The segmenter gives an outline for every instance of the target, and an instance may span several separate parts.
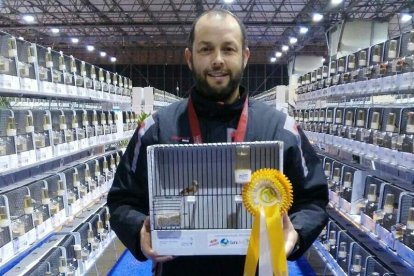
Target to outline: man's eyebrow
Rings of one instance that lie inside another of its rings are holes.
[[[213,43],[206,41],[201,41],[197,44],[205,44],[210,45]]]

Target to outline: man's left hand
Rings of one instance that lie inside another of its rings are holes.
[[[298,242],[299,236],[292,223],[288,215],[286,213],[283,217],[283,233],[285,241],[285,247],[286,257],[288,257],[292,252],[297,242]]]

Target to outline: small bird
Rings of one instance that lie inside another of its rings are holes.
[[[198,191],[199,186],[197,180],[193,180],[190,186],[186,188],[183,189],[179,194],[183,196],[195,195]]]

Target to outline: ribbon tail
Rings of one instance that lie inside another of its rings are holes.
[[[275,276],[287,276],[288,274],[287,262],[285,250],[285,243],[283,233],[283,228],[282,219],[279,208],[273,206],[265,208],[265,214],[266,222],[270,244],[271,255],[273,270]]]
[[[245,262],[244,272],[243,276],[255,276],[259,257],[259,244],[260,222],[260,216],[255,216],[254,219],[248,246]]]

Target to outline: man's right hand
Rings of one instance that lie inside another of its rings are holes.
[[[147,259],[150,259],[155,262],[164,262],[172,260],[175,257],[171,256],[159,256],[152,248],[151,241],[150,222],[149,217],[146,217],[146,218],[140,232],[140,240],[141,250]]]

